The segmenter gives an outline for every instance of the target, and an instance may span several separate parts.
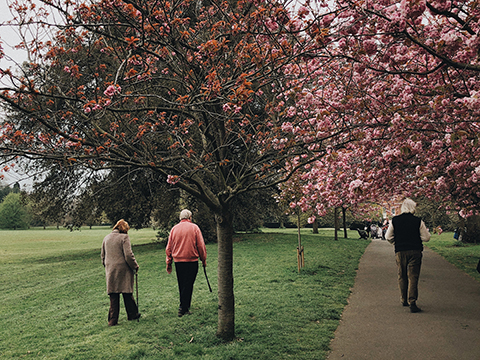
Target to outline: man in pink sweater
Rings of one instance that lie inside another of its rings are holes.
[[[175,266],[180,296],[180,304],[178,314],[179,318],[186,314],[190,314],[189,309],[190,309],[193,287],[198,271],[198,259],[200,258],[204,267],[206,267],[206,261],[207,255],[204,240],[201,231],[197,225],[192,222],[192,213],[186,209],[181,211],[180,216],[180,222],[171,229],[168,242],[166,249],[166,255],[167,273],[171,275],[172,269],[172,261],[175,262]]]

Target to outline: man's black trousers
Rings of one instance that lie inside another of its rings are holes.
[[[175,266],[178,284],[180,297],[180,304],[179,311],[185,313],[189,311],[191,304],[192,295],[194,282],[195,282],[198,271],[198,261],[193,262],[175,262]]]

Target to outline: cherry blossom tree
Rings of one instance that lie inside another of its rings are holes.
[[[339,22],[348,22],[350,26],[339,31],[338,46],[353,65],[358,84],[365,90],[362,99],[365,116],[369,113],[372,124],[377,130],[366,134],[361,144],[364,163],[369,170],[365,175],[373,180],[366,182],[391,189],[396,181],[398,187],[410,193],[424,194],[428,197],[446,203],[453,203],[468,212],[478,209],[480,191],[478,182],[480,160],[478,143],[479,127],[478,114],[479,68],[478,55],[480,44],[478,36],[480,15],[477,1],[419,1],[343,2],[344,8],[343,14],[337,18]]]
[[[310,11],[309,35],[326,45],[317,56],[329,56],[331,60],[315,83],[310,85],[313,100],[321,110],[322,119],[340,117],[350,125],[349,131],[358,140],[347,144],[343,149],[333,151],[334,157],[324,158],[311,164],[314,170],[305,169],[303,177],[311,179],[304,201],[309,202],[309,190],[319,193],[323,189],[329,189],[320,206],[333,205],[340,202],[357,203],[372,201],[375,197],[385,199],[394,195],[424,196],[448,207],[452,207],[465,216],[478,212],[480,191],[479,186],[480,164],[478,107],[479,73],[478,55],[480,47],[478,35],[480,17],[477,1],[347,1],[308,1],[305,5]]]

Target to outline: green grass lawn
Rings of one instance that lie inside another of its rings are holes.
[[[359,240],[353,231],[350,239],[333,240],[333,231],[325,230],[318,234],[311,234],[311,230],[303,230],[302,241],[305,248],[305,269],[298,275],[296,259],[297,233],[291,230],[287,233],[238,234],[235,239],[234,251],[235,300],[236,306],[236,339],[228,343],[221,342],[215,335],[217,323],[217,249],[215,244],[207,245],[209,278],[214,292],[209,292],[203,273],[199,272],[194,291],[191,315],[177,318],[178,294],[175,274],[166,274],[164,248],[152,242],[156,234],[152,229],[130,230],[134,253],[140,265],[139,280],[139,305],[142,316],[139,322],[126,320],[125,310],[122,305],[118,327],[107,327],[107,316],[109,300],[105,290],[104,270],[100,258],[100,248],[103,237],[111,231],[107,228],[84,229],[72,232],[62,229],[11,231],[0,231],[0,296],[2,325],[0,329],[0,359],[177,359],[324,359],[353,284],[359,259],[370,241]]]
[[[298,275],[296,260],[297,229],[267,230],[259,234],[239,234],[235,237],[234,256],[236,319],[236,340],[225,344],[215,337],[218,301],[216,291],[217,248],[215,244],[207,245],[209,279],[215,292],[210,293],[202,272],[198,276],[194,291],[191,316],[177,318],[178,294],[175,274],[166,275],[164,248],[153,242],[156,233],[151,229],[130,232],[134,252],[140,265],[139,280],[139,303],[142,316],[139,322],[128,322],[122,306],[119,326],[107,327],[108,296],[105,291],[104,271],[100,259],[100,248],[103,237],[110,232],[110,228],[98,227],[74,232],[63,229],[41,229],[17,231],[0,231],[0,314],[2,321],[0,332],[0,358],[7,359],[191,359],[324,359],[354,281],[359,259],[370,241],[360,240],[355,232],[349,232],[350,239],[333,240],[333,230],[323,230],[317,235],[306,229],[302,229],[302,243],[305,247],[305,269]],[[480,281],[480,275],[474,271],[480,255],[480,245],[462,245],[453,239],[452,232],[433,236],[428,246]]]
[[[446,232],[439,235],[433,234],[430,241],[426,245],[433,250],[444,257],[448,261],[456,266],[463,271],[480,281],[480,274],[476,271],[476,267],[480,259],[480,243],[476,245],[474,244],[464,244],[454,239],[453,238],[453,232]]]

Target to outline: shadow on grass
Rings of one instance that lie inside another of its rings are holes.
[[[78,261],[83,260],[83,261],[95,259],[95,260],[100,259],[101,248],[97,249],[83,250],[72,251],[61,255],[56,255],[45,257],[32,259],[32,263],[45,264],[50,264],[54,263],[63,262]],[[156,243],[146,243],[148,244],[133,245],[132,248],[134,254],[140,254],[149,253],[153,251],[164,251],[164,247],[160,244]]]
[[[85,260],[91,260],[97,256],[100,258],[100,250],[80,250],[78,251],[70,252],[63,255],[57,255],[46,257],[33,259],[31,263],[44,264],[49,264],[61,262],[65,262]]]

